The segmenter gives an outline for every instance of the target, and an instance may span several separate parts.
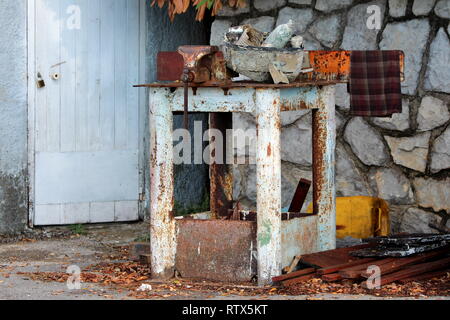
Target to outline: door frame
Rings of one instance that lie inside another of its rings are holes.
[[[27,137],[28,143],[27,151],[28,155],[27,171],[28,199],[28,226],[34,228],[35,202],[35,127],[36,87],[36,83],[35,62],[36,58],[35,35],[36,16],[35,15],[35,0],[27,0],[27,77],[28,123]],[[140,196],[138,213],[141,220],[145,215],[145,160],[144,153],[146,103],[147,99],[145,90],[140,90],[139,93],[139,156],[139,188],[140,192],[144,197]],[[146,73],[147,67],[146,50],[147,28],[146,0],[139,0],[140,4],[139,10],[140,22],[140,42],[139,83],[145,83],[147,78]]]

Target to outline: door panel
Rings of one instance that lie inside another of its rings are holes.
[[[138,220],[139,192],[139,92],[131,86],[139,82],[140,28],[139,0],[36,0],[35,12],[36,74],[40,73],[45,82],[45,87],[36,89],[35,118],[35,225],[50,225]]]

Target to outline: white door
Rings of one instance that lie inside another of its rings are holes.
[[[34,225],[51,225],[124,221],[138,220],[139,206],[139,91],[131,86],[139,82],[140,40],[140,27],[139,0],[35,0],[34,17],[35,76],[41,76],[45,83],[45,87],[35,89],[34,118],[34,150]]]

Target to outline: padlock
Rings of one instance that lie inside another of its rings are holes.
[[[45,82],[40,73],[38,73],[37,76],[37,87],[40,88],[44,88],[45,86]]]

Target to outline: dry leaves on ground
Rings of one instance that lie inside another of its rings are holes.
[[[86,283],[92,283],[112,286],[116,291],[128,290],[128,296],[140,299],[160,298],[164,299],[174,296],[187,298],[198,293],[206,297],[219,295],[224,296],[238,296],[257,297],[263,299],[275,295],[291,296],[296,295],[338,294],[363,295],[371,295],[383,297],[415,297],[438,296],[450,296],[450,274],[442,278],[419,282],[412,282],[404,285],[394,284],[385,285],[381,289],[371,290],[363,289],[358,283],[348,280],[335,283],[328,283],[316,278],[287,287],[270,287],[260,288],[250,284],[226,284],[222,283],[183,279],[174,279],[170,281],[160,282],[150,280],[150,271],[148,267],[135,262],[126,262],[122,263],[104,263],[91,266],[81,272],[81,282]],[[69,276],[66,272],[37,272],[35,273],[17,273],[33,280],[60,282],[66,282]],[[142,283],[150,283],[153,289],[145,292],[137,290]]]

